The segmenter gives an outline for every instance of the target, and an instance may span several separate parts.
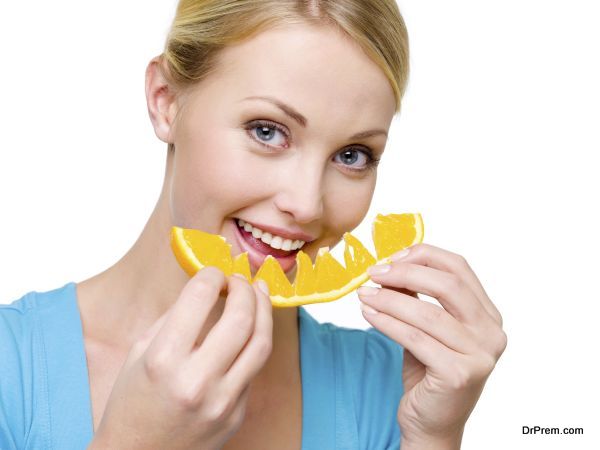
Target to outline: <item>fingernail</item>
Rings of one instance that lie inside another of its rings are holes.
[[[391,269],[391,265],[389,264],[381,264],[383,265],[378,265],[372,266],[367,269],[368,274],[371,275],[380,275],[386,273]]]
[[[373,315],[378,314],[378,311],[377,311],[371,307],[363,303],[361,303],[360,307],[365,314]]]
[[[407,256],[410,252],[411,251],[407,248],[406,248],[392,255],[390,258],[392,261],[396,261]]]
[[[267,284],[264,280],[260,279],[257,282],[259,288],[262,292],[268,296],[269,296],[269,289]]]
[[[238,278],[240,278],[246,281],[247,281],[247,278],[243,275],[239,273],[233,273],[232,276],[234,276]]]
[[[375,295],[379,292],[379,288],[368,286],[363,286],[357,289],[357,293],[361,296],[371,296]]]

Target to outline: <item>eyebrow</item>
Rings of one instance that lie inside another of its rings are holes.
[[[297,122],[303,127],[306,127],[308,122],[306,118],[291,106],[275,98],[267,96],[251,96],[243,99],[242,101],[249,100],[261,100],[269,102],[276,106],[288,116]],[[382,134],[387,138],[387,132],[382,129],[373,129],[360,132],[350,136],[350,139],[360,139]]]

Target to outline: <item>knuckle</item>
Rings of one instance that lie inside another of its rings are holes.
[[[495,367],[495,359],[489,355],[485,354],[481,354],[476,362],[457,364],[455,366],[450,381],[451,388],[456,391],[463,391],[471,388],[476,385],[481,386],[483,384]]]
[[[189,379],[182,380],[180,376],[174,384],[171,394],[176,404],[182,409],[187,411],[196,410],[200,406],[206,395],[207,389],[207,384],[204,379],[200,378],[194,382],[190,382]]]
[[[496,364],[496,359],[492,355],[488,354],[484,354],[478,359],[477,363],[471,372],[470,381],[472,383],[476,383],[480,384],[484,382],[489,376],[494,369]]]
[[[422,313],[422,319],[423,323],[438,323],[442,318],[443,312],[442,308],[435,305],[425,303],[421,306],[424,306],[424,309]]]
[[[483,380],[487,378],[495,368],[497,359],[492,356],[486,354],[481,360],[480,364],[479,369],[476,373],[475,377],[479,380]]]
[[[455,293],[460,293],[463,289],[463,283],[462,281],[457,275],[453,274],[449,274],[445,282],[445,291],[457,294]]]
[[[470,369],[463,364],[456,364],[450,378],[450,387],[455,391],[461,391],[465,389],[471,385],[473,377],[473,374]]]
[[[418,329],[414,328],[414,329],[408,331],[407,336],[407,340],[413,344],[418,344],[422,342],[425,338],[424,332]]]
[[[143,364],[144,370],[147,376],[151,381],[155,381],[159,379],[164,376],[169,366],[169,361],[170,357],[169,353],[163,349],[147,352],[143,360]]]
[[[459,267],[464,268],[468,268],[470,267],[465,257],[459,254],[455,254],[456,265]]]
[[[502,314],[498,311],[496,313],[496,319],[500,327],[504,326],[503,325],[503,318]],[[505,337],[506,339],[506,334]]]
[[[200,403],[200,396],[196,388],[191,385],[184,385],[173,390],[171,394],[177,406],[182,409],[188,411],[196,409]]]
[[[212,403],[206,412],[206,417],[209,422],[215,424],[229,423],[230,417],[236,404],[234,400],[228,397],[223,396]]]
[[[264,337],[257,337],[254,344],[257,352],[260,357],[267,359],[270,355],[272,351],[272,340],[268,338]]]
[[[496,345],[495,349],[496,351],[496,355],[498,358],[502,355],[505,350],[507,346],[508,340],[506,332],[500,328],[498,336],[496,340]]]
[[[247,335],[251,334],[254,328],[254,319],[250,315],[239,312],[235,311],[237,312],[231,314],[230,321],[232,329],[233,328],[240,333]]]

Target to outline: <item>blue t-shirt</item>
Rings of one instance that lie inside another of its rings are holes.
[[[76,283],[70,282],[60,288],[45,292],[30,292],[9,305],[0,305],[0,450],[32,449],[77,450],[85,449],[93,437],[93,427],[89,383],[81,320],[76,297]],[[363,330],[340,327],[330,323],[319,323],[303,307],[299,307],[299,329],[302,396],[302,450],[398,450],[400,440],[400,430],[395,416],[403,390],[401,375],[403,354],[401,346],[374,328]]]

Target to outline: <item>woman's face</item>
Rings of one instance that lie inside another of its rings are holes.
[[[358,45],[332,28],[290,25],[263,32],[238,45],[222,50],[218,71],[200,83],[188,96],[170,135],[175,147],[171,181],[170,202],[173,225],[199,229],[224,236],[232,246],[232,256],[248,251],[253,276],[267,254],[253,247],[262,239],[251,240],[252,232],[238,229],[237,218],[263,229],[277,227],[280,235],[303,234],[306,242],[302,248],[314,260],[320,247],[334,247],[341,239],[344,232],[354,229],[367,213],[376,183],[376,171],[370,156],[380,158],[386,143],[386,135],[395,111],[394,92],[380,68],[366,56]],[[290,281],[295,277],[295,251],[290,258],[278,258]],[[355,136],[373,130],[367,137]]]

